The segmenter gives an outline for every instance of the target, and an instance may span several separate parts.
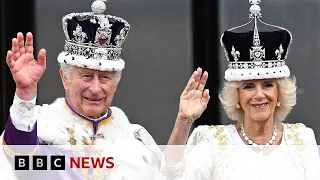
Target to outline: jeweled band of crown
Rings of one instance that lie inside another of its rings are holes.
[[[71,42],[65,41],[65,46],[64,50],[68,53],[65,55],[72,55],[85,56],[87,59],[92,58],[96,59],[97,60],[119,60],[120,58],[121,52],[121,48],[107,48],[91,47],[93,46],[89,44],[87,45],[79,45]]]
[[[247,69],[264,68],[269,68],[280,67],[284,65],[285,65],[285,61],[281,60],[268,60],[270,61],[256,62],[229,62],[228,67],[230,69]]]

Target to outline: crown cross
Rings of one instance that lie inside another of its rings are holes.
[[[254,61],[262,61],[265,57],[265,50],[263,46],[258,46],[256,47],[251,47],[250,52],[250,59]]]
[[[260,41],[259,34],[257,26],[257,20],[255,17],[254,30],[253,45],[250,49],[250,59],[256,62],[262,61],[265,57],[265,48],[262,46],[260,46]],[[258,66],[261,64],[259,63],[256,65]]]
[[[233,57],[235,62],[236,62],[240,59],[237,57],[240,57],[240,52],[235,50],[234,46],[232,46],[232,49],[231,54]]]
[[[283,52],[284,52],[284,50],[282,46],[282,44],[280,44],[279,49],[278,49],[275,51],[275,55],[277,55],[277,59],[280,60]]]
[[[250,9],[249,12],[250,10],[249,18],[260,18],[262,17],[261,10],[260,6],[259,5],[261,2],[261,0],[249,0],[249,2],[251,5]]]
[[[261,0],[249,0],[249,3],[255,5],[262,3],[261,2]]]
[[[86,32],[85,34],[82,30],[82,27],[78,24],[75,31],[73,31],[74,39],[75,41],[79,43],[83,43],[87,37]]]

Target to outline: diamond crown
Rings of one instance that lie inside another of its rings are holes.
[[[262,16],[260,6],[261,0],[248,0],[251,5],[249,10],[250,14],[249,15],[250,21],[247,23],[230,29],[224,32],[221,37],[221,44],[224,49],[226,57],[229,62],[228,69],[243,69],[266,68],[280,67],[285,65],[285,60],[287,56],[292,39],[291,33],[285,28],[265,23],[261,20]],[[252,31],[241,33],[237,33],[231,31],[242,28],[252,22],[254,23],[254,27]],[[278,29],[279,30],[274,31],[270,31],[258,32],[258,21],[265,25]]]
[[[103,14],[106,9],[106,0],[95,0],[91,6],[92,12],[72,13],[68,14],[62,18],[62,24],[64,33],[66,38],[65,42],[64,51],[68,54],[81,56],[85,56],[87,59],[92,58],[99,60],[119,60],[121,52],[121,47],[125,40],[130,29],[130,26],[127,21],[119,17],[108,15]]]

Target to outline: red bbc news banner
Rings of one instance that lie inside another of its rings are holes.
[[[48,160],[48,156],[38,156],[34,155],[36,156],[15,156],[14,160],[14,164],[15,170],[62,170],[66,170],[66,166],[72,169],[87,168],[105,168],[109,169],[114,168],[114,158],[112,157],[74,157],[66,158],[66,156],[49,156],[50,162],[49,164]],[[29,168],[31,163],[32,168],[33,169]],[[32,159],[30,162],[30,158]]]

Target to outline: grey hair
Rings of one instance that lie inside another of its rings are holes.
[[[296,104],[296,80],[295,78],[289,79],[291,78],[283,78],[279,79],[275,79],[278,86],[279,92],[279,97],[278,101],[282,104],[274,110],[274,120],[278,122],[279,122],[283,121],[290,112],[295,104]],[[238,121],[243,121],[244,119],[244,112],[241,108],[237,108],[237,104],[239,103],[239,95],[238,88],[240,88],[243,84],[243,82],[238,82],[232,81],[234,82],[225,82],[224,86],[219,94],[219,98],[222,105],[228,117],[233,120]]]
[[[71,81],[72,73],[74,69],[76,66],[71,65],[62,63],[60,63],[60,66],[62,70],[66,76],[66,77],[69,82]],[[122,75],[122,71],[113,71],[113,79],[116,84],[118,84],[120,82]]]

